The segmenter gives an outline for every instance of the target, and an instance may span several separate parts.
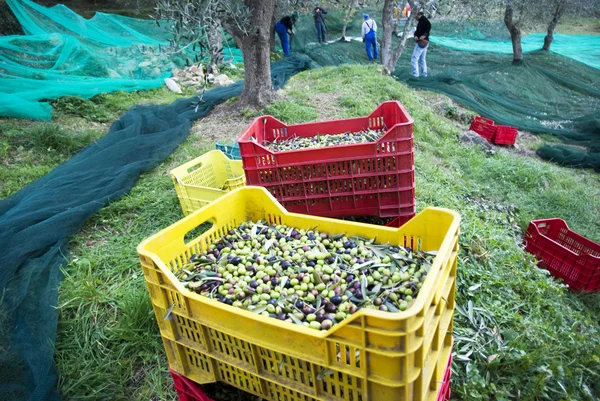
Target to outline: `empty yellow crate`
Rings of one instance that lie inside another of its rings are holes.
[[[245,177],[242,162],[238,160],[230,160],[225,154],[218,150],[213,150],[171,171],[171,175],[184,215],[188,215],[220,197],[229,191],[245,185]]]
[[[414,401],[435,400],[451,350],[460,215],[452,211],[429,207],[400,228],[391,228],[291,213],[286,212],[264,188],[246,187],[231,192],[141,243],[138,250],[145,278],[170,365],[173,370],[201,384],[218,381],[228,383],[270,401],[326,400],[331,401]],[[172,272],[182,267],[193,253],[198,253],[234,227],[250,219],[303,228],[318,227],[319,231],[376,238],[378,242],[397,244],[427,251],[439,250],[415,303],[405,312],[391,313],[375,310],[361,310],[328,331],[318,331],[232,307],[189,291],[183,287]],[[205,233],[188,241],[185,235],[205,223],[213,224]]]

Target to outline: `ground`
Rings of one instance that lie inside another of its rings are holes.
[[[566,220],[574,231],[600,242],[600,175],[588,170],[574,170],[547,163],[527,153],[498,148],[491,152],[477,145],[464,145],[458,138],[472,115],[443,96],[415,91],[383,74],[377,66],[343,66],[303,72],[293,77],[279,94],[281,99],[262,111],[289,123],[368,115],[383,100],[396,99],[405,105],[414,119],[417,209],[438,205],[461,213],[461,247],[455,320],[455,358],[452,388],[454,399],[484,400],[491,399],[593,399],[600,395],[600,323],[600,294],[577,295],[536,266],[521,244],[522,234],[531,219],[557,216]],[[247,110],[234,114],[222,106],[195,124],[189,137],[162,165],[142,176],[131,193],[98,212],[71,240],[71,252],[59,298],[60,318],[55,358],[61,376],[60,391],[66,400],[175,400],[161,341],[135,249],[143,239],[183,217],[168,171],[213,147],[216,141],[233,142],[256,114]],[[163,89],[143,92],[106,94],[84,102],[58,101],[54,122],[48,123],[0,119],[0,197],[6,197],[52,169],[86,144],[101,137],[115,119],[132,105],[140,102],[169,103],[176,96]],[[222,386],[208,387],[217,401],[242,398]],[[534,149],[546,140],[524,135],[523,149]]]

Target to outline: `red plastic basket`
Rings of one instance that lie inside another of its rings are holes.
[[[517,128],[509,126],[500,125],[496,125],[496,130],[495,134],[493,138],[493,143],[499,145],[513,145],[515,144],[518,132]]]
[[[238,140],[248,185],[262,186],[269,190],[288,211],[327,217],[366,216],[393,217],[404,216],[411,219],[415,213],[415,194],[412,119],[403,106],[395,100],[383,103],[367,117],[292,125],[287,125],[271,116],[258,117]],[[360,131],[368,129],[386,129],[386,133],[375,142],[282,152],[272,152],[263,145],[274,140],[296,137],[304,137]]]
[[[524,239],[525,249],[539,260],[539,266],[547,269],[556,277],[563,279],[573,290],[594,291],[600,290],[600,245],[570,230],[565,221],[561,219],[534,220],[530,224]]]
[[[470,127],[471,130],[477,133],[484,138],[489,142],[493,142],[496,132],[496,127],[494,121],[479,116],[475,116],[472,123]]]
[[[201,390],[201,386],[195,382],[171,370],[170,370],[178,397],[180,401],[214,401]],[[451,372],[452,354],[450,355],[442,383],[436,399],[436,401],[449,401],[451,394],[450,384],[452,371]]]

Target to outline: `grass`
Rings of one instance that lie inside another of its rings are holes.
[[[0,119],[0,199],[8,196],[41,177],[66,160],[74,153],[103,136],[107,131],[110,123],[116,120],[126,111],[135,105],[145,103],[168,104],[181,97],[163,88],[145,91],[125,92],[120,91],[98,95],[88,100],[75,97],[65,97],[51,101],[54,110],[52,122],[45,122],[11,119]],[[188,88],[184,95],[193,96],[194,92]]]
[[[600,177],[590,171],[572,170],[510,152],[489,153],[478,147],[462,145],[458,139],[458,123],[441,116],[456,117],[455,110],[432,110],[421,94],[381,74],[378,67],[344,66],[303,72],[292,78],[281,92],[282,98],[264,111],[286,122],[367,116],[382,100],[399,99],[414,118],[417,207],[440,206],[456,210],[462,215],[460,259],[455,320],[455,354],[452,398],[474,400],[592,400],[600,397],[600,326],[598,322],[600,294],[576,295],[535,265],[521,247],[521,236],[530,219],[557,216],[564,218],[575,231],[600,242]],[[175,400],[164,353],[135,250],[140,241],[182,217],[168,171],[203,152],[217,140],[232,142],[252,116],[214,114],[195,124],[189,139],[161,165],[141,178],[131,193],[98,212],[71,241],[71,255],[59,296],[60,318],[55,358],[61,376],[60,392],[68,400]],[[46,145],[29,145],[9,140],[8,157],[18,160],[23,172],[43,152]],[[212,386],[211,395],[218,401],[243,398],[221,387]],[[48,170],[69,154],[65,153],[42,160],[39,167]],[[50,143],[60,144],[64,133],[76,130],[51,128]],[[28,182],[10,175],[6,181],[10,193]],[[17,137],[20,124],[3,120],[0,124],[15,124],[9,138]],[[70,119],[89,121],[63,112],[57,124]],[[21,129],[34,129],[31,124]]]

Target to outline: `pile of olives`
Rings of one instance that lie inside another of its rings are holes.
[[[331,146],[358,144],[377,141],[385,132],[385,130],[373,130],[370,129],[357,132],[348,132],[340,134],[318,135],[311,137],[301,137],[295,136],[290,139],[274,141],[264,145],[273,152],[278,152],[311,148],[319,148]]]
[[[341,234],[333,235],[312,229],[299,229],[282,225],[269,225],[261,221],[256,222],[248,221],[231,230],[201,254],[191,256],[188,264],[174,273],[187,289],[229,305],[281,320],[307,326],[316,330],[327,330],[363,308],[392,312],[399,312],[408,309],[418,294],[435,256],[435,252],[427,253],[388,244],[378,244],[372,239]]]

